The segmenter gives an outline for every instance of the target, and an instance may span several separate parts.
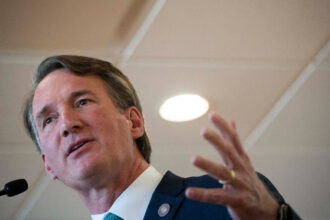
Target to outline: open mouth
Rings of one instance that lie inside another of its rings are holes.
[[[75,151],[81,147],[86,143],[88,142],[86,141],[84,141],[76,145],[71,148],[69,154]]]

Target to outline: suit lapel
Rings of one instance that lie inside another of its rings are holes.
[[[156,219],[168,220],[173,219],[178,208],[183,201],[184,197],[184,193],[183,192],[185,188],[184,179],[175,175],[169,171],[164,175],[164,176],[154,192],[143,220],[158,220]],[[164,214],[164,216],[160,216]]]

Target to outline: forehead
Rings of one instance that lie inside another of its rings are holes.
[[[103,95],[107,95],[106,87],[102,79],[97,76],[93,75],[81,76],[76,75],[66,70],[56,70],[47,75],[38,85],[36,88],[32,104],[33,108],[33,112],[38,111],[38,108],[42,108],[43,106],[52,102],[67,98],[74,92],[81,90],[89,90],[96,94]]]

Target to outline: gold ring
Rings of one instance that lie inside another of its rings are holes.
[[[219,182],[220,183],[224,185],[224,184],[228,184],[234,180],[236,176],[236,174],[234,170],[230,170],[230,177],[228,179],[224,180],[219,180],[221,179],[218,180]]]

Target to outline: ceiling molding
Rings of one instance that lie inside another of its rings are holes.
[[[156,1],[155,1],[153,6],[144,20],[141,25],[132,38],[126,47],[121,54],[121,56],[118,61],[118,63],[116,63],[119,68],[123,67],[131,57],[137,47],[145,35],[151,25],[163,7],[166,2],[166,0],[158,0]]]
[[[131,67],[137,67],[150,68],[154,67],[169,68],[184,68],[211,69],[215,69],[226,70],[231,69],[238,70],[242,69],[243,70],[249,69],[258,70],[275,70],[286,71],[297,70],[303,65],[307,63],[306,61],[287,61],[271,60],[267,61],[261,60],[244,60],[236,61],[232,60],[202,59],[176,58],[147,58],[135,57],[125,62],[126,66]],[[13,54],[9,53],[0,53],[0,63],[5,64],[19,64],[38,65],[43,60],[47,57],[53,54],[41,55]],[[91,56],[106,60],[113,62],[118,59],[111,56],[107,56],[101,53],[97,54],[96,53]],[[329,69],[329,65],[323,65],[319,66],[323,69]],[[124,63],[120,64],[123,65]]]
[[[250,69],[273,70],[296,70],[309,61],[299,60],[292,61],[270,60],[267,61],[263,60],[230,60],[208,59],[179,58],[162,58],[140,57],[133,57],[127,64],[127,66],[132,67],[150,67],[173,68],[183,68],[214,69],[244,69],[242,70]]]
[[[62,51],[62,52],[56,51],[58,52],[52,51],[54,52],[41,53],[43,52],[37,53],[14,53],[0,52],[0,64],[21,64],[34,65],[38,65],[47,57],[56,55],[65,54],[80,55],[93,57],[105,60],[108,60],[112,62],[115,60],[114,55],[107,54],[102,52],[84,52],[82,51],[74,53],[70,52],[66,53]]]
[[[289,102],[299,90],[322,63],[327,57],[330,51],[330,40],[326,44],[318,53],[308,64],[305,68],[297,78],[279,99],[262,120],[244,141],[244,145],[245,149],[248,149],[255,145],[258,140],[267,129],[270,125],[286,106]]]

